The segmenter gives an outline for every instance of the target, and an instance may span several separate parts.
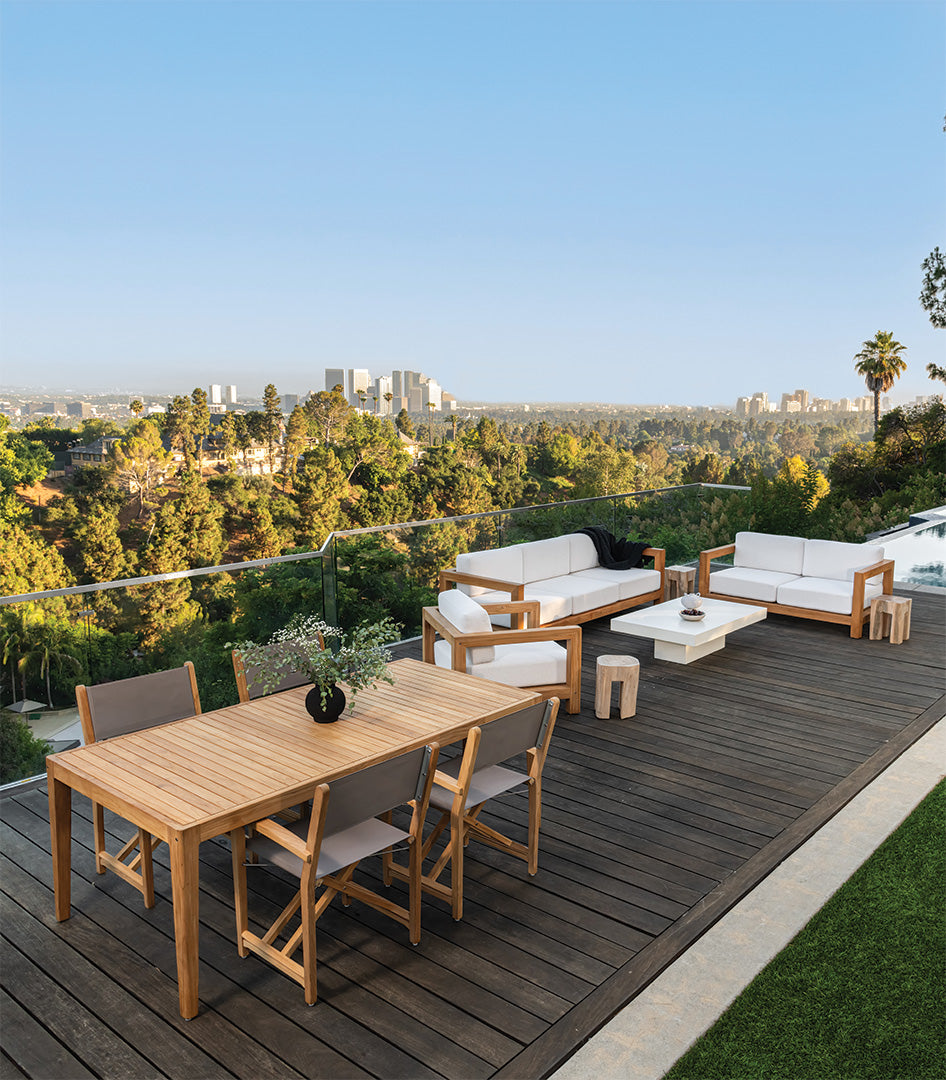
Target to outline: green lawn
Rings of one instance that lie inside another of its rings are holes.
[[[753,982],[713,1026],[667,1074],[665,1080],[938,1080],[946,1075],[946,926],[944,919],[946,785],[943,781]]]

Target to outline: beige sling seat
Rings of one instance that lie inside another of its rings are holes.
[[[334,896],[340,892],[347,903],[353,899],[367,904],[408,928],[411,943],[419,943],[421,930],[421,839],[439,748],[435,743],[363,769],[315,789],[310,815],[287,827],[269,817],[250,826],[248,840],[242,828],[232,831],[231,836],[238,951],[242,957],[252,951],[304,987],[306,1002],[311,1005],[317,1001],[316,923]],[[247,868],[271,864],[299,879],[301,887],[265,933],[258,935],[248,929]],[[402,844],[409,850],[409,905],[405,908],[351,880],[360,860]],[[413,809],[407,830],[392,825],[392,810],[405,804]],[[286,929],[298,913],[301,923],[290,935]],[[302,946],[302,963],[292,958]],[[247,864],[248,855],[259,861]]]
[[[87,745],[118,736],[201,714],[201,709],[193,663],[187,660],[182,667],[88,687],[81,685],[76,686],[76,697],[84,739]],[[154,893],[152,851],[161,842],[142,828],[115,856],[105,850],[104,812],[101,806],[93,802],[92,809],[96,873],[101,874],[110,869],[143,893],[145,908],[153,908],[155,901]]]

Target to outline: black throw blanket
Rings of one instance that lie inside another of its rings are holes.
[[[576,531],[579,533],[587,535],[592,539],[596,549],[599,563],[602,567],[619,570],[642,567],[643,563],[643,553],[650,545],[646,543],[617,538],[602,525],[592,525]]]

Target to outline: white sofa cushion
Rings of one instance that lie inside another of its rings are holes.
[[[661,584],[660,571],[644,569],[614,570],[598,566],[590,569],[573,572],[572,577],[580,579],[584,578],[595,579],[615,584],[618,589],[617,600],[623,601],[659,589]],[[579,610],[573,607],[573,614]]]
[[[566,575],[570,572],[570,548],[568,536],[564,536],[535,541],[520,545],[522,561],[522,580],[527,583],[538,582]]]
[[[569,543],[570,553],[570,561],[569,572],[574,573],[592,568],[599,567],[597,551],[591,537],[585,534],[573,533],[566,537]]]
[[[739,566],[710,573],[710,593],[732,596],[764,602],[776,602],[777,590],[782,585],[795,580],[799,575],[788,574]]]
[[[572,614],[572,600],[570,596],[545,592],[545,582],[538,582],[534,585],[526,585],[524,591],[524,599],[539,602],[540,606],[539,622],[544,624],[564,618]],[[473,598],[477,604],[486,604],[508,602],[510,598],[508,593],[497,591],[480,592]],[[508,627],[512,625],[510,614],[491,614],[489,617],[494,625]]]
[[[620,599],[617,583],[599,578],[593,578],[580,573],[563,576],[538,583],[536,587],[550,594],[570,599],[569,610],[559,617],[582,613],[591,609],[615,603]]]
[[[783,605],[847,615],[852,614],[853,591],[853,582],[830,578],[806,577],[797,578],[779,587],[777,593],[777,602]],[[865,585],[864,608],[869,608],[871,600],[882,593],[882,586],[869,581]]]
[[[744,567],[793,575],[802,575],[806,541],[799,537],[749,532],[738,532],[735,537],[735,548],[733,563],[735,567]]]
[[[524,687],[565,683],[567,679],[567,650],[554,642],[530,642],[509,644],[496,646],[494,659],[488,663],[473,663],[468,661],[467,672],[478,677],[513,686]],[[435,642],[434,653],[436,666],[452,668],[452,653],[449,643],[443,640]]]
[[[884,559],[884,547],[876,545],[864,545],[821,540],[806,540],[803,574],[807,577],[832,579],[851,582],[855,570],[863,569]],[[883,580],[878,576],[877,581]]]
[[[492,632],[492,626],[489,615],[481,605],[457,589],[449,589],[438,594],[438,609],[441,615],[462,634],[469,633]],[[474,664],[491,662],[494,658],[494,648],[490,646],[480,646],[469,651],[469,662]],[[449,650],[451,645],[445,642]],[[445,666],[452,666],[452,661]]]
[[[522,563],[522,544],[513,546],[477,552],[461,553],[457,555],[457,571],[480,575],[485,577],[517,584],[524,583]],[[475,596],[488,590],[480,586],[462,585],[460,589],[468,595]]]

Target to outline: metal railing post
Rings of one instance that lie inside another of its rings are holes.
[[[331,626],[339,626],[337,586],[337,542],[333,533],[327,548],[323,548],[321,556],[323,616],[325,622]]]

